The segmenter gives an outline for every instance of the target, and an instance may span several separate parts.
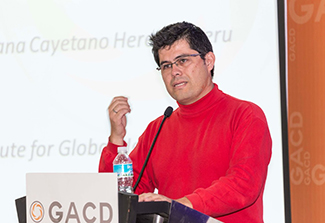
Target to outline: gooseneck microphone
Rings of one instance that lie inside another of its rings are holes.
[[[162,122],[163,123],[166,118],[170,117],[173,111],[173,108],[170,106],[168,106],[165,111],[164,114],[164,118]]]
[[[136,189],[142,177],[143,173],[148,161],[154,146],[158,136],[161,130],[162,126],[166,119],[166,118],[170,117],[173,111],[173,109],[170,105],[169,107],[167,107],[164,113],[164,117],[162,121],[155,137],[150,148],[150,149],[148,153],[145,161],[141,171],[138,177],[137,181],[134,186],[133,188],[133,192]]]

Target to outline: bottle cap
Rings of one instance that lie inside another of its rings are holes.
[[[128,150],[127,147],[118,147],[118,153],[125,152],[126,154]]]

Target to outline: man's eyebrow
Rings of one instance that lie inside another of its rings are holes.
[[[176,60],[181,57],[185,57],[191,55],[189,54],[182,54],[178,56],[173,59]]]
[[[165,63],[171,63],[168,61],[162,61],[160,64],[160,66],[164,64]]]
[[[182,57],[189,56],[189,54],[183,54],[176,56],[174,59],[174,61]],[[159,64],[162,65],[165,63],[171,63],[171,61],[163,61]]]

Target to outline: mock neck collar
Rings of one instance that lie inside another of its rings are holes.
[[[206,95],[197,101],[191,104],[187,105],[183,105],[177,102],[179,109],[180,114],[183,115],[189,116],[189,115],[193,116],[198,114],[208,109],[212,106],[219,100],[222,93],[218,88],[218,85],[214,83],[214,88]]]

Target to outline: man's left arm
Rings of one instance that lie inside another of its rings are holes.
[[[226,175],[214,181],[210,187],[206,188],[198,188],[193,193],[186,196],[192,204],[194,209],[209,215],[212,216],[219,216],[235,212],[252,205],[255,201],[261,202],[267,173],[268,165],[270,161],[272,144],[270,135],[266,120],[263,116],[255,116],[250,114],[245,121],[240,121],[233,137],[233,142],[231,147],[232,157]]]

